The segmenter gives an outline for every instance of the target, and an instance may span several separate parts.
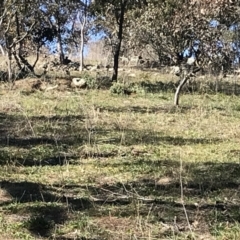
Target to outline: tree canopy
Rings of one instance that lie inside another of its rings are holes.
[[[231,65],[239,62],[239,16],[240,2],[230,0],[206,0],[202,1],[190,0],[167,0],[163,1],[153,0],[104,0],[86,1],[76,0],[64,1],[60,0],[42,1],[21,0],[23,1],[5,0],[0,2],[0,44],[2,53],[7,53],[9,57],[9,64],[14,57],[17,61],[19,68],[26,67],[34,72],[34,64],[32,67],[25,59],[24,54],[33,53],[38,54],[42,47],[47,47],[55,43],[55,50],[58,54],[60,62],[64,62],[66,50],[73,46],[80,46],[88,41],[91,37],[91,32],[100,33],[107,41],[112,50],[114,70],[112,80],[116,82],[118,74],[119,58],[132,51],[136,54],[140,53],[142,49],[148,48],[156,54],[161,65],[178,65],[182,62],[184,53],[188,56],[194,56],[198,64],[202,66],[207,65],[211,60],[215,73],[228,70]],[[83,47],[77,48],[79,51],[83,52]],[[88,24],[91,18],[91,25]]]

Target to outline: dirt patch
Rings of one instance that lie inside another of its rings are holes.
[[[95,220],[96,225],[103,230],[108,232],[108,235],[112,236],[114,240],[115,239],[130,239],[132,234],[134,234],[136,226],[137,226],[135,222],[130,218],[121,218],[109,216],[105,216],[107,217],[102,217],[98,219]]]
[[[12,201],[12,196],[4,189],[0,189],[0,203],[2,203]]]
[[[43,91],[54,91],[52,90],[64,91],[70,88],[70,85],[71,81],[66,79],[57,79],[53,81],[50,82],[39,79],[33,78],[27,78],[27,79],[15,81],[11,89],[14,90],[18,90],[26,92],[33,92],[38,90]]]

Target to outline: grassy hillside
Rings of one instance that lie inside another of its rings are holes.
[[[173,92],[160,88],[156,91],[152,88],[129,95],[113,95],[108,89],[59,91],[57,89],[45,92],[36,91],[27,93],[19,89],[11,90],[2,87],[0,91],[0,207],[0,233],[3,239],[62,239],[107,240],[200,239],[240,239],[240,162],[240,99],[236,95],[185,93],[181,98],[181,107],[173,107]],[[151,83],[159,81],[157,76]]]

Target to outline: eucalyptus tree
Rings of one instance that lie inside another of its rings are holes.
[[[59,55],[59,60],[61,64],[64,64],[66,48],[72,44],[80,45],[80,56],[83,52],[85,28],[88,20],[89,5],[90,7],[91,1],[89,0],[71,0],[67,1],[61,0],[50,0],[48,1],[43,1],[41,9],[45,19],[54,33],[57,44],[56,51]],[[76,39],[79,32],[78,29],[80,29],[80,44],[76,43]],[[84,62],[81,56],[80,58],[80,62]]]
[[[205,0],[201,1],[191,0],[167,0],[163,1],[153,0],[149,0],[147,5],[140,9],[135,10],[135,17],[132,21],[133,37],[134,42],[145,47],[149,45],[154,49],[158,56],[160,61],[165,58],[168,58],[170,63],[178,65],[183,69],[180,83],[176,91],[174,101],[175,105],[179,105],[179,95],[183,86],[196,72],[202,68],[206,68],[209,62],[213,62],[220,66],[217,71],[219,72],[222,68],[229,68],[229,63],[231,63],[230,50],[229,43],[232,41],[227,42],[224,33],[229,33],[229,28],[237,19],[236,17],[238,1],[224,0]],[[184,53],[188,52],[190,56],[194,57],[191,63],[184,58]]]
[[[72,24],[73,22],[72,29],[73,33],[72,40],[78,48],[79,46],[79,61],[80,59],[79,71],[83,71],[84,62],[84,46],[85,44],[89,39],[90,30],[92,26],[92,16],[91,9],[92,1],[90,0],[84,0],[82,1],[76,1],[76,7],[72,15]]]
[[[67,26],[68,23],[69,25],[69,18],[71,15],[75,1],[53,0],[49,0],[42,4],[41,8],[41,12],[43,13],[45,21],[47,21],[55,35],[57,44],[57,48],[55,52],[58,52],[59,56],[59,60],[62,65],[63,63],[65,58],[64,51],[64,42],[69,30]]]
[[[38,2],[33,1],[29,0],[22,0],[18,1],[12,0],[6,0],[1,2],[1,7],[0,12],[1,10],[0,23],[0,30],[2,43],[2,47],[4,47],[7,53],[8,61],[8,77],[10,81],[12,78],[12,58],[14,57],[16,61],[19,68],[22,69],[21,61],[25,65],[30,68],[31,72],[33,70],[30,65],[28,65],[23,56],[23,51],[22,53],[24,42],[30,34],[36,23],[36,19],[33,19],[32,16],[35,16],[39,8]]]
[[[94,0],[94,7],[95,13],[97,17],[97,27],[103,31],[105,35],[105,37],[109,39],[111,44],[114,62],[112,81],[117,81],[118,75],[119,57],[121,52],[122,42],[127,29],[128,22],[126,18],[128,12],[136,8],[141,8],[143,4],[146,4],[146,1],[142,0]]]

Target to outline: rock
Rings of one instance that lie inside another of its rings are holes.
[[[173,74],[177,75],[178,77],[180,75],[181,71],[180,67],[178,66],[172,66],[171,69],[170,73]]]
[[[38,80],[32,84],[32,90],[36,90],[45,91],[46,87],[46,85],[43,81],[39,80]]]
[[[128,77],[136,77],[136,74],[134,73],[130,73],[129,72]]]
[[[86,85],[86,80],[82,78],[73,78],[72,81],[71,86],[74,87],[85,88],[87,84]]]
[[[94,66],[90,68],[89,71],[96,71],[98,69],[97,66]]]

